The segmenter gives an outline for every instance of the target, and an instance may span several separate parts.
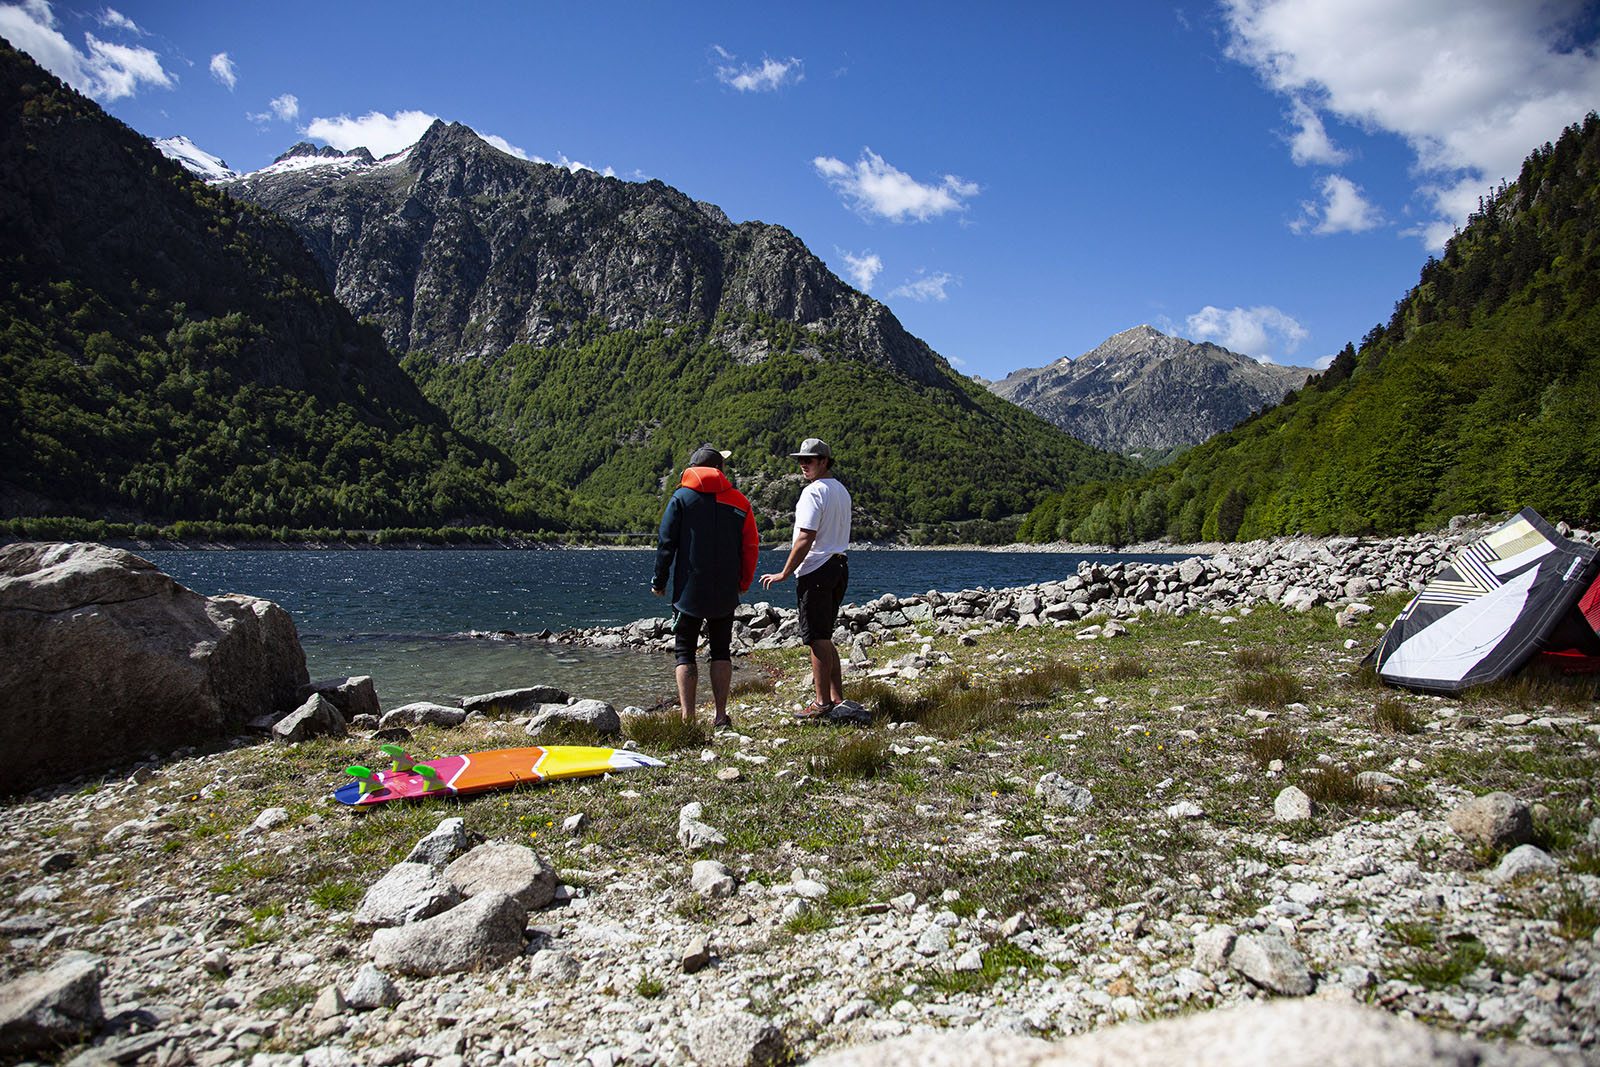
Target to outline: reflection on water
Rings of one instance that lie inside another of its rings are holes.
[[[382,709],[424,700],[456,706],[464,696],[532,685],[553,685],[577,696],[605,700],[620,709],[627,705],[650,707],[674,693],[673,658],[669,654],[556,645],[534,640],[495,640],[458,637],[342,637],[309,636],[302,641],[312,679],[372,675]]]

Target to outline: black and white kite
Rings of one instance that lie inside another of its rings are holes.
[[[1536,652],[1547,652],[1589,662],[1600,654],[1600,553],[1596,547],[1564,538],[1532,509],[1525,509],[1501,527],[1457,552],[1406,606],[1366,662],[1374,664],[1381,678],[1390,684],[1428,692],[1451,693],[1498,679],[1521,669]]]

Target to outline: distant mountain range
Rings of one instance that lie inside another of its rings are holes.
[[[988,386],[994,393],[1039,415],[1078,439],[1099,448],[1125,453],[1158,452],[1198,444],[1283,398],[1287,391],[1303,386],[1311,371],[1305,368],[1269,365],[1209,343],[1194,343],[1142,325],[1117,334],[1077,359],[1063,358],[1043,368],[1019,370]]]
[[[1090,448],[957,374],[878,302],[840,281],[786,229],[757,222],[741,223],[658,182],[631,183],[518,159],[493,149],[465,127],[437,124],[410,150],[388,159],[299,146],[259,173],[230,177],[223,161],[177,138],[155,147],[1,42],[0,235],[12,253],[0,265],[0,516],[63,515],[131,523],[185,521],[301,529],[479,525],[586,533],[650,530],[691,446],[710,439],[734,451],[733,474],[757,506],[764,535],[783,538],[802,479],[788,455],[808,435],[830,441],[857,504],[857,534],[874,538],[969,523],[965,536],[1003,536],[995,521],[1024,513],[1054,487],[1130,474],[1128,461]]]

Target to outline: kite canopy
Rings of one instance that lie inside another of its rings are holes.
[[[1600,655],[1600,549],[1564,538],[1532,509],[1525,509],[1501,527],[1457,552],[1404,608],[1366,662],[1374,664],[1380,677],[1390,684],[1428,692],[1451,693],[1502,678],[1522,668],[1536,652],[1551,652],[1578,659]]]

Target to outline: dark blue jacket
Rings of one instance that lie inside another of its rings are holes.
[[[669,568],[673,573],[672,606],[682,614],[708,619],[730,616],[754,578],[759,542],[752,507],[742,493],[734,489],[722,471],[713,467],[689,467],[682,474],[681,485],[669,501],[661,521],[652,589],[665,590]]]

